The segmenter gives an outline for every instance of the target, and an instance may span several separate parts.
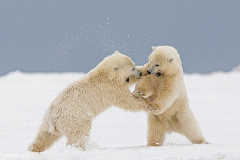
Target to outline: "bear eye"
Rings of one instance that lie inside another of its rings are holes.
[[[115,70],[116,70],[120,69],[117,67],[112,68]]]
[[[134,68],[131,70],[134,71],[136,69]]]
[[[154,66],[159,67],[159,65],[157,64]]]

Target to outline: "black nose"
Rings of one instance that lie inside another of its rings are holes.
[[[151,74],[151,72],[147,70],[147,73],[150,74]]]
[[[159,72],[157,73],[156,74],[157,77],[161,76],[161,73]]]
[[[142,72],[140,72],[140,76],[142,76]]]

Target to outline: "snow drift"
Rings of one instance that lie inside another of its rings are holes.
[[[63,138],[48,150],[42,153],[32,153],[27,151],[28,146],[33,139],[42,120],[44,113],[52,101],[63,88],[74,80],[81,78],[85,74],[68,73],[60,74],[56,73],[46,74],[41,73],[35,74],[27,74],[19,72],[14,72],[0,78],[0,157],[1,160],[30,160],[34,159],[43,160],[66,160],[95,159],[99,160],[136,159],[150,160],[157,159],[230,159],[240,159],[240,130],[239,126],[240,120],[240,96],[240,72],[222,73],[217,73],[206,75],[201,75],[195,74],[189,75],[185,75],[185,81],[189,96],[191,108],[195,115],[199,123],[205,138],[212,144],[206,145],[193,145],[183,136],[176,134],[168,135],[165,141],[165,145],[161,147],[146,147],[147,127],[146,115],[144,112],[134,113],[124,111],[117,108],[113,107],[99,116],[95,119],[91,133],[91,141],[88,145],[88,151],[81,151],[64,145],[67,140]]]

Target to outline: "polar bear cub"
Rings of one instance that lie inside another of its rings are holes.
[[[33,152],[42,152],[48,148],[62,136],[67,136],[67,144],[85,150],[85,145],[88,139],[93,119],[102,112],[113,106],[117,106],[127,110],[135,111],[144,110],[147,105],[144,100],[140,100],[132,97],[128,87],[129,77],[140,77],[142,73],[136,68],[134,62],[128,57],[116,51],[115,53],[107,57],[101,62],[83,78],[71,84],[61,92],[51,104],[46,112],[34,142],[30,145],[29,150]]]
[[[154,100],[147,106],[150,112],[148,115],[148,145],[153,146],[163,145],[163,143],[166,133],[172,132],[176,132],[180,133],[184,135],[193,143],[207,143],[203,136],[196,119],[193,114],[189,107],[189,103],[187,94],[184,82],[183,75],[182,63],[179,55],[176,49],[172,47],[168,46],[159,46],[157,47],[152,47],[153,52],[149,55],[149,62],[144,66],[140,69],[143,71],[143,75],[146,71],[149,75],[142,77],[137,83],[134,91],[133,96],[140,98],[150,98]]]

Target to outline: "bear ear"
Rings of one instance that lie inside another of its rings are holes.
[[[152,51],[156,50],[157,46],[152,46],[151,49],[152,47]]]
[[[114,54],[119,54],[120,52],[116,50],[115,50]]]

